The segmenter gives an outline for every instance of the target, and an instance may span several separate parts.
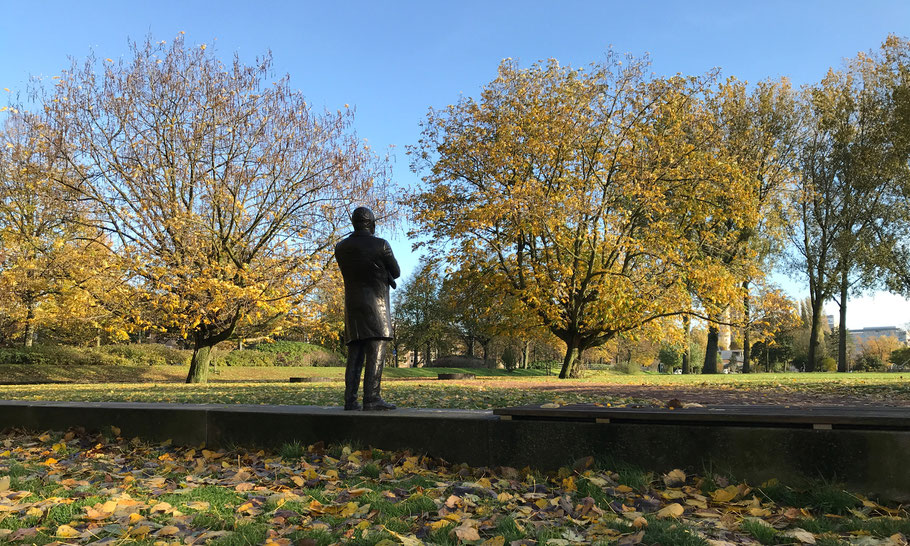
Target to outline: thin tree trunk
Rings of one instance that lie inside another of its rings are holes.
[[[690,318],[688,315],[684,315],[682,319],[683,329],[683,341],[684,345],[682,353],[682,374],[691,374],[691,351],[690,328]]]
[[[838,353],[837,372],[848,372],[847,347],[847,330],[846,325],[847,303],[849,285],[848,280],[848,272],[845,270],[841,272],[840,300],[839,311],[838,344]]]
[[[743,358],[742,373],[746,374],[751,372],[751,335],[750,320],[751,308],[750,299],[749,280],[743,281],[744,295],[743,307],[744,313],[743,346]]]
[[[530,350],[531,343],[530,340],[525,340],[524,343],[522,359],[522,368],[526,370],[529,366]]]
[[[719,334],[718,328],[716,324],[710,324],[708,330],[706,350],[705,358],[702,370],[702,374],[718,374],[717,361]]]
[[[24,340],[24,346],[28,348],[33,346],[35,331],[35,306],[34,302],[30,301],[27,304],[27,313],[25,325]]]

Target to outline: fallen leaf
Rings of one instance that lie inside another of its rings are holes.
[[[72,527],[68,525],[64,524],[57,527],[55,534],[55,536],[63,538],[74,538],[82,535],[81,533]]]
[[[814,534],[805,530],[801,528],[795,528],[782,533],[783,535],[795,538],[804,544],[816,544],[816,540]]]
[[[681,516],[685,511],[683,506],[677,503],[672,503],[659,510],[655,515],[659,518],[677,518]]]
[[[663,476],[663,480],[664,484],[668,487],[680,487],[684,485],[687,477],[684,471],[679,469],[675,469]]]

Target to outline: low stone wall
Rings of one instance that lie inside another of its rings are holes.
[[[791,423],[774,426],[766,419],[749,424],[740,421],[700,423],[695,416],[675,423],[662,419],[627,421],[621,419],[562,419],[557,415],[494,415],[492,411],[401,409],[390,412],[346,412],[336,407],[217,405],[0,401],[0,429],[63,430],[76,426],[100,430],[116,425],[124,437],[138,436],[153,441],[171,440],[177,444],[216,447],[235,445],[278,446],[288,442],[313,443],[347,443],[423,453],[476,466],[506,466],[554,469],[590,455],[612,462],[626,462],[661,473],[677,467],[699,473],[707,471],[724,474],[756,485],[773,477],[789,485],[820,478],[843,483],[853,490],[899,501],[910,501],[910,472],[906,458],[910,450],[910,430],[875,430],[870,428],[796,427]]]

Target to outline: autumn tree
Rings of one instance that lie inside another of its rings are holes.
[[[440,303],[452,329],[465,344],[467,356],[474,356],[474,345],[479,344],[483,351],[484,360],[488,360],[488,346],[496,337],[505,338],[507,344],[518,343],[521,347],[521,365],[526,367],[530,346],[539,335],[534,331],[539,325],[536,315],[528,312],[527,308],[511,292],[508,285],[497,272],[495,264],[487,262],[463,262],[446,272],[440,291]]]
[[[703,244],[720,244],[721,233],[691,237],[692,227],[708,224],[710,216],[728,218],[742,213],[723,205],[717,196],[737,189],[715,183],[728,166],[717,159],[715,147],[716,123],[701,99],[711,78],[648,78],[644,61],[633,59],[621,60],[610,54],[606,61],[584,70],[565,67],[552,60],[524,70],[508,59],[500,66],[498,77],[485,87],[478,99],[466,98],[440,111],[430,110],[419,145],[411,150],[414,169],[424,172],[423,185],[409,200],[419,229],[440,248],[468,259],[490,255],[511,290],[566,346],[560,377],[573,376],[578,353],[652,321],[689,308],[686,281],[703,291],[739,293],[731,276],[715,257],[694,247]]]
[[[90,57],[82,64],[75,62],[43,98],[48,141],[54,145],[70,176],[58,181],[98,209],[95,223],[113,238],[114,247],[133,284],[141,288],[141,297],[131,303],[141,312],[140,324],[178,333],[192,340],[194,352],[187,382],[206,382],[212,346],[231,337],[239,324],[268,326],[311,292],[327,268],[333,242],[349,227],[349,213],[354,203],[371,205],[381,216],[384,210],[385,166],[351,130],[352,111],[316,112],[290,84],[288,77],[273,78],[270,55],[247,67],[237,57],[226,67],[206,45],[190,46],[180,35],[170,43],[131,43],[131,58],[117,62]]]
[[[40,135],[37,123],[28,115],[7,107],[11,113],[0,136],[0,262],[0,287],[7,316],[15,317],[24,347],[31,347],[39,327],[64,331],[62,339],[97,338],[104,327],[111,326],[108,313],[98,304],[93,294],[110,288],[112,261],[102,233],[85,223],[88,211],[77,202],[72,192],[62,191],[53,180],[61,175],[62,166]]]

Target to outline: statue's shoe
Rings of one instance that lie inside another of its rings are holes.
[[[381,399],[373,402],[364,403],[363,411],[379,411],[390,410],[397,409],[395,405],[388,403]]]
[[[358,403],[357,402],[353,402],[351,403],[346,403],[344,407],[345,412],[346,411],[352,411],[361,410],[362,406]]]

